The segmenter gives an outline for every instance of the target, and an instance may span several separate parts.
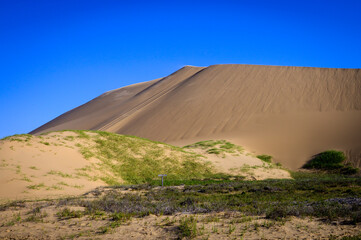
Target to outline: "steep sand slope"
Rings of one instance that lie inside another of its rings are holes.
[[[46,131],[65,129],[97,129],[125,134],[129,134],[180,145],[188,144],[198,140],[217,139],[228,139],[258,153],[266,153],[274,156],[275,160],[291,168],[298,168],[314,154],[329,149],[345,150],[351,162],[357,166],[361,167],[361,69],[338,69],[244,65],[214,65],[206,68],[192,67],[187,66],[167,77],[149,82],[130,86],[107,93],[55,119],[32,132],[36,134]]]

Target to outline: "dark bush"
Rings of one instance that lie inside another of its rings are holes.
[[[332,150],[328,150],[328,151],[323,152],[316,155],[308,162],[302,167],[309,169],[328,170],[333,170],[341,168],[343,168],[343,164],[342,163],[346,158],[345,154],[343,152],[339,151]]]
[[[359,169],[357,168],[355,168],[351,166],[346,166],[340,169],[340,173],[344,175],[352,175],[358,173]]]

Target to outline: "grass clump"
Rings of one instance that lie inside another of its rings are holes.
[[[51,144],[49,142],[41,141],[39,142],[45,145],[49,146]]]
[[[52,170],[47,173],[47,174],[51,175],[55,175],[65,178],[75,178],[70,174],[64,173],[60,171],[58,171]]]
[[[190,149],[199,148],[206,151],[209,154],[213,154],[225,156],[225,153],[227,153],[235,155],[240,154],[244,152],[244,149],[240,146],[236,145],[225,140],[205,140],[207,141],[202,141],[189,145],[185,146],[184,149]]]
[[[272,161],[272,156],[263,154],[264,155],[257,155],[256,157],[267,163],[271,163]]]
[[[132,219],[133,214],[131,213],[126,213],[118,212],[111,215],[111,220],[118,223],[125,223]]]
[[[85,214],[81,211],[77,210],[70,210],[69,208],[65,208],[60,211],[56,213],[56,217],[57,216],[59,220],[62,220],[74,218],[80,218]]]
[[[186,238],[191,239],[196,237],[199,235],[200,235],[199,229],[197,227],[197,218],[193,216],[189,216],[189,217],[186,216],[180,220],[179,229],[179,236],[181,239]]]
[[[14,135],[5,137],[5,138],[0,139],[1,140],[6,140],[15,141],[22,142],[26,142],[30,141],[33,136],[34,135],[26,134],[16,134]]]
[[[6,226],[13,226],[17,223],[21,221],[21,217],[19,212],[18,214],[13,214],[13,219],[3,224],[1,227]]]
[[[43,183],[39,183],[41,184],[28,185],[27,188],[30,189],[36,190],[40,190],[40,189],[45,187],[45,184]]]
[[[351,166],[345,166],[344,163],[345,159],[346,161],[346,157],[344,153],[340,151],[332,150],[327,150],[329,151],[322,152],[316,155],[308,162],[303,166],[303,168],[310,169],[339,173],[346,175],[350,175],[358,173],[358,169]]]
[[[30,215],[26,218],[25,217],[25,222],[43,222],[43,218],[47,217],[49,215],[45,212],[41,212],[41,211],[40,207],[37,207],[35,208],[26,214]]]

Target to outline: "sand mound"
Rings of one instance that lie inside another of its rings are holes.
[[[225,140],[208,140],[199,142],[189,145],[184,148],[205,156],[206,160],[211,162],[219,172],[237,176],[241,176],[245,177],[245,180],[253,180],[276,179],[284,179],[291,178],[290,173],[277,164],[272,163],[270,158],[268,162],[260,159],[253,153],[247,151],[240,146],[231,143]]]
[[[63,132],[52,132],[39,136],[25,135],[16,135],[0,140],[0,200],[9,199],[23,199],[42,198],[75,195],[86,192],[98,186],[110,185],[143,183],[158,179],[157,174],[168,173],[168,179],[180,179],[201,178],[213,173],[212,166],[195,154],[186,152],[179,148],[164,144],[134,137],[102,132],[76,131],[65,131]]]
[[[354,165],[361,167],[361,69],[338,69],[244,65],[216,65],[208,67],[185,67],[167,77],[118,89],[104,94],[85,104],[62,115],[32,132],[36,134],[46,131],[69,129],[92,129],[134,135],[181,146],[197,141],[209,139],[228,139],[253,151],[268,153],[285,166],[295,169],[301,166],[315,154],[330,149],[343,150]]]
[[[155,183],[159,182],[158,174],[167,174],[167,180],[174,180],[178,181],[219,177],[219,173],[234,176],[243,176],[247,179],[291,178],[288,172],[271,163],[266,163],[246,152],[240,147],[225,141],[207,141],[217,143],[212,146],[213,151],[219,147],[220,154],[211,153],[208,148],[200,147],[199,143],[183,148],[173,146],[136,137],[120,135],[112,133],[96,131],[78,131],[70,131],[52,132],[36,136],[26,134],[13,136],[0,140],[0,200],[13,199],[23,199],[44,198],[75,195],[81,194],[100,186],[126,184]]]

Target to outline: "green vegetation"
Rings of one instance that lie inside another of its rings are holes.
[[[358,169],[351,166],[345,166],[344,163],[345,159],[346,161],[346,157],[344,153],[340,151],[331,150],[327,150],[329,151],[322,152],[314,156],[310,161],[306,163],[303,167],[307,169],[313,169],[326,171],[348,175],[356,174],[358,171]]]
[[[77,211],[73,210],[68,209],[70,208],[65,208],[60,211],[56,213],[56,216],[61,220],[69,219],[74,218],[79,218],[83,216],[84,214],[82,211],[76,210]]]
[[[115,213],[111,215],[111,220],[116,222],[119,223],[119,224],[128,222],[132,218],[133,214],[129,213],[125,213],[120,212],[116,213]]]
[[[29,182],[32,182],[32,180],[25,175],[23,175],[23,178],[21,180]]]
[[[0,139],[1,140],[8,140],[13,141],[24,142],[28,142],[33,136],[29,134],[16,134],[14,135],[5,137],[5,138]]]
[[[7,222],[0,227],[7,226],[11,226],[16,225],[14,224],[21,221],[21,217],[19,212],[18,214],[13,214],[13,219]]]
[[[206,140],[208,141],[203,141],[199,142],[189,145],[185,146],[184,149],[191,149],[198,148],[204,150],[209,154],[212,154],[221,155],[224,157],[226,153],[234,155],[236,155],[240,154],[244,152],[244,149],[240,146],[238,146],[229,142],[225,140]]]
[[[78,149],[86,159],[93,157],[98,159],[102,162],[97,165],[92,166],[92,170],[97,170],[100,174],[99,178],[109,185],[118,185],[121,183],[137,184],[151,182],[158,179],[158,175],[165,173],[168,180],[181,179],[185,180],[206,178],[212,176],[214,171],[211,165],[201,160],[199,155],[185,151],[177,147],[132,136],[126,136],[107,132],[74,130],[73,132],[78,134],[77,138],[82,139],[91,139],[90,144],[77,144]],[[87,175],[83,170],[81,175]]]
[[[47,174],[51,175],[55,175],[65,178],[75,178],[70,174],[64,173],[60,171],[58,171],[52,170],[47,173]]]
[[[54,184],[48,187],[46,187],[46,190],[62,190],[63,188],[61,186],[55,185]]]
[[[173,187],[155,188],[149,185],[140,185],[112,187],[113,191],[106,191],[105,195],[95,200],[69,201],[68,204],[85,207],[89,213],[98,211],[102,212],[132,214],[136,217],[142,217],[150,214],[163,215],[169,215],[182,212],[195,213],[205,213],[229,211],[242,213],[249,216],[257,216],[265,214],[271,220],[282,220],[290,216],[311,216],[323,219],[327,221],[342,220],[349,224],[356,224],[361,222],[361,178],[332,175],[323,175],[313,174],[312,178],[299,177],[294,180],[285,179],[281,180],[242,181],[217,182],[194,185],[186,185],[182,187]],[[191,228],[190,219],[184,223],[184,229]],[[124,190],[132,189],[133,193],[124,193]],[[134,192],[141,190],[146,191],[145,194]]]
[[[49,215],[45,212],[41,212],[41,211],[40,207],[37,207],[27,213],[27,215],[30,215],[24,220],[27,222],[43,222],[43,218],[48,216]]]
[[[38,190],[45,187],[44,183],[40,183],[41,184],[30,185],[26,187],[29,189]]]
[[[197,218],[196,218],[193,216],[186,217],[188,216],[184,217],[180,220],[179,229],[179,235],[181,239],[184,238],[194,238],[198,236],[198,235],[202,235],[202,231],[197,226]]]
[[[358,235],[349,236],[345,236],[341,238],[333,237],[331,235],[330,240],[337,240],[335,239],[344,240],[361,240],[361,234],[356,234]]]
[[[261,155],[257,155],[256,157],[260,159],[265,162],[270,163],[272,162],[272,156],[268,155],[263,155],[265,154]]]
[[[33,202],[34,209],[23,215],[14,216],[7,224],[18,224],[23,216],[25,222],[42,222],[46,214],[45,209],[50,206],[54,206],[60,209],[56,214],[58,221],[69,220],[64,222],[70,224],[79,223],[78,218],[94,221],[99,220],[90,234],[108,234],[121,225],[126,224],[134,218],[142,218],[151,214],[159,216],[175,216],[164,218],[155,224],[160,227],[166,227],[170,230],[176,231],[180,239],[184,238],[189,239],[196,238],[213,233],[225,234],[231,237],[241,236],[248,230],[262,231],[262,228],[270,228],[274,226],[282,225],[288,221],[290,216],[303,217],[310,217],[323,222],[332,223],[336,221],[340,224],[358,227],[361,222],[361,178],[323,172],[312,173],[308,172],[292,172],[294,180],[286,179],[255,181],[242,181],[226,176],[206,179],[192,180],[183,182],[169,181],[169,183],[179,185],[160,187],[155,182],[154,185],[147,184],[123,186],[113,186],[98,188],[84,196],[54,200],[43,200],[39,202]],[[23,212],[23,208],[31,202],[15,201],[0,206],[0,211],[9,210]],[[359,235],[355,235],[341,238],[330,236],[330,239],[358,239]],[[239,228],[239,224],[243,224],[244,228]],[[197,216],[191,214],[202,214]],[[59,185],[66,185],[60,182]],[[203,226],[207,224],[207,229]]]

